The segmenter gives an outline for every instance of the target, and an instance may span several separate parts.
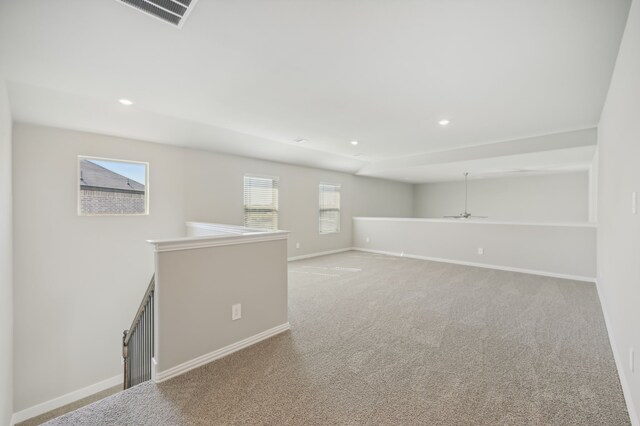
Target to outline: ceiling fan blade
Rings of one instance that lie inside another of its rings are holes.
[[[469,219],[470,218],[489,218],[486,216],[476,216],[472,215],[467,211],[468,205],[468,178],[469,172],[465,172],[464,175],[465,196],[464,203],[464,212],[459,215],[455,216],[443,216],[446,218]]]

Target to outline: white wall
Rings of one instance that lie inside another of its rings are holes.
[[[596,227],[592,224],[559,225],[555,224],[521,224],[486,221],[463,221],[452,219],[354,218],[354,247],[364,250],[458,263],[568,278],[594,281],[596,274]],[[483,248],[483,254],[478,253],[478,248]]]
[[[415,185],[398,184],[397,182],[383,180],[363,177],[358,177],[356,180],[355,191],[353,197],[353,216],[371,216],[372,211],[374,216],[383,217],[411,217],[414,209],[414,203],[413,190]],[[411,192],[408,195],[407,190]]]
[[[480,179],[470,179],[468,185],[468,211],[475,215],[488,216],[491,220],[537,222],[587,222],[589,217],[589,178],[587,170],[582,172],[562,173],[545,175]],[[464,181],[429,183],[415,186],[414,217],[431,218],[440,218],[447,215],[456,215],[464,211]]]
[[[638,413],[640,409],[640,214],[631,214],[631,192],[640,192],[640,1],[633,0],[626,28],[609,91],[599,126],[599,140],[598,253],[598,284],[614,348],[619,362],[618,366],[630,411],[635,412],[635,424],[639,425]],[[635,348],[636,369],[633,374],[629,367],[629,348]]]
[[[598,204],[598,182],[599,160],[599,154],[596,150],[589,172],[589,222],[597,222],[598,218],[597,212]]]
[[[13,266],[12,213],[12,157],[11,140],[12,124],[8,98],[4,81],[0,76],[0,424],[9,424],[13,411]]]
[[[185,182],[186,220],[243,225],[243,177],[246,172],[279,177],[279,227],[291,232],[289,242],[288,255],[292,257],[344,248],[351,246],[351,217],[360,214],[379,216],[411,216],[413,208],[413,198],[412,185],[350,175],[342,173],[247,158],[194,150],[184,150]],[[318,186],[320,182],[341,184],[341,232],[337,234],[318,234]],[[300,242],[300,249],[295,248],[296,242]]]
[[[214,352],[277,327],[281,329],[288,329],[288,293],[287,244],[286,235],[233,238],[221,244],[213,239],[209,247],[202,247],[203,241],[199,241],[198,249],[163,249],[162,244],[158,245],[156,276],[157,335],[156,368],[156,379],[163,380],[174,372],[202,357],[208,358]],[[231,320],[231,306],[235,304],[241,304],[242,319]]]
[[[176,148],[76,132],[15,124],[13,137],[14,161],[15,385],[15,412],[120,374],[121,334],[132,319],[153,271],[153,252],[145,240],[164,235],[176,235],[184,231],[182,151]],[[77,158],[79,154],[150,162],[150,215],[145,217],[78,217],[77,212]]]
[[[243,173],[258,173],[280,176],[280,227],[291,231],[289,256],[351,247],[351,217],[354,211],[375,215],[409,216],[412,210],[412,185],[356,177],[346,174],[93,134],[21,124],[14,125],[15,298],[15,411],[21,410],[111,377],[121,374],[120,353],[121,333],[130,323],[153,270],[153,250],[144,240],[184,235],[184,222],[190,220],[242,224],[243,206]],[[78,217],[76,213],[77,154],[150,162],[150,215],[138,217]],[[343,187],[342,233],[333,235],[318,235],[318,185],[320,181],[340,183]],[[359,190],[377,186],[379,200],[357,196]],[[295,241],[301,242],[301,250],[295,250]]]

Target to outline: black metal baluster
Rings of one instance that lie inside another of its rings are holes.
[[[124,389],[151,379],[152,365],[152,358],[154,355],[155,349],[154,345],[155,337],[154,315],[155,311],[155,278],[153,276],[130,329],[123,334],[123,349],[122,351],[124,359]]]
[[[141,330],[141,361],[140,359],[141,365],[141,371],[140,382],[143,382],[145,379],[146,366],[145,368],[146,360],[145,345],[146,335],[145,331],[146,325],[146,305],[144,313],[143,311]]]
[[[134,356],[134,361],[136,366],[135,370],[135,374],[132,382],[133,386],[138,384],[139,369],[139,334],[138,323],[136,326],[134,338],[134,349],[135,347]]]
[[[139,323],[138,328],[138,344],[139,350],[138,363],[139,367],[138,371],[137,384],[141,383],[141,379],[143,371],[142,365],[143,355],[142,345],[143,335],[143,330],[141,329],[142,317],[141,319],[141,323]]]
[[[147,319],[148,315],[148,304],[145,308],[144,317],[144,325],[143,332],[144,330],[143,347],[143,354],[144,352],[143,361],[143,375],[142,380],[144,381],[148,380],[147,377],[147,360],[148,356],[147,347],[148,334],[147,329],[148,323]]]
[[[147,374],[146,375],[146,380],[151,380],[151,368],[150,335],[150,326],[152,321],[153,321],[150,315],[150,304],[147,307],[147,313],[148,319],[146,333],[146,354],[145,359],[147,364],[146,369]]]
[[[139,340],[140,348],[140,355],[141,355],[139,360],[140,366],[140,375],[138,381],[139,384],[143,381],[144,369],[144,310],[141,319],[141,323],[139,327],[140,331],[140,342]]]

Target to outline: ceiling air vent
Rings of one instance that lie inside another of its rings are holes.
[[[116,0],[141,11],[145,13],[170,24],[176,27],[181,28],[189,14],[198,0]]]

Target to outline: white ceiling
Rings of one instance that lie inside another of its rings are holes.
[[[469,173],[469,180],[477,179],[532,175],[567,172],[586,171],[590,168],[596,149],[595,145],[539,152],[525,154],[520,154],[444,163],[440,163],[403,168],[401,173],[396,170],[379,172],[375,175],[382,178],[391,178],[396,180],[400,173],[405,181],[412,183],[449,181],[464,180],[464,173]]]
[[[597,128],[587,129],[493,143],[458,148],[378,161],[364,166],[358,171],[358,175],[371,176],[408,181],[413,183],[462,180],[467,171],[471,178],[498,177],[513,175],[551,173],[589,169],[593,163],[597,142]]]
[[[631,0],[379,0],[200,0],[181,31],[115,1],[0,0],[0,71],[9,84],[14,119],[232,153],[403,180],[410,168],[412,181],[438,180],[409,159],[431,152],[592,127],[598,123]],[[406,167],[378,168],[374,165],[398,158],[407,159]],[[136,104],[128,109],[116,103],[119,98],[131,98]],[[437,125],[440,118],[452,119],[448,128]],[[310,141],[302,145],[292,142],[299,137]],[[348,143],[355,138],[361,142],[356,148]]]

